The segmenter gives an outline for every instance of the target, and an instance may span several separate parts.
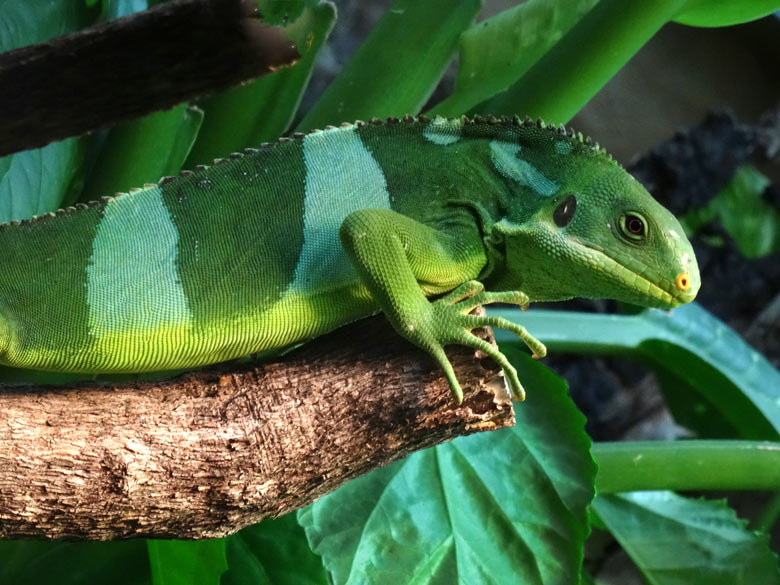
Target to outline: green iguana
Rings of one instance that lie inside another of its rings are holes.
[[[671,308],[693,300],[701,283],[694,254],[678,221],[597,145],[568,129],[516,118],[430,119],[408,117],[342,125],[278,140],[125,194],[0,226],[0,362],[12,366],[56,371],[94,373],[154,371],[197,366],[298,343],[382,310],[399,334],[425,350],[442,366],[457,400],[463,396],[443,346],[460,343],[482,351],[498,361],[516,398],[524,394],[514,368],[497,349],[470,333],[475,328],[492,325],[516,333],[538,357],[546,354],[545,347],[518,324],[496,317],[469,314],[476,306],[498,302],[527,306],[532,301],[607,297],[650,307]]]

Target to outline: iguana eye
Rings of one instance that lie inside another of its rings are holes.
[[[577,205],[577,201],[575,195],[569,194],[556,208],[553,213],[553,219],[556,226],[562,228],[569,224],[575,213]]]
[[[634,212],[628,212],[623,215],[620,220],[620,225],[622,233],[628,238],[635,241],[640,241],[644,239],[646,235],[646,222],[642,216]]]

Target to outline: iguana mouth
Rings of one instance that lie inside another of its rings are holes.
[[[639,294],[644,294],[663,303],[662,308],[674,308],[688,301],[677,295],[672,289],[674,283],[670,281],[668,290],[610,256],[603,251],[577,239],[577,244],[588,249],[591,254],[589,260],[595,269],[603,273],[614,276],[622,283],[627,285]],[[646,285],[646,290],[637,287],[638,281]]]

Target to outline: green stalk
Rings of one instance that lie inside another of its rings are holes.
[[[418,113],[433,91],[453,56],[461,33],[470,26],[482,5],[479,0],[395,0],[360,47],[353,55],[319,100],[298,124],[297,130],[306,132],[326,125],[375,117],[399,116]]]
[[[780,443],[773,442],[706,440],[687,441],[609,442],[593,444],[592,453],[599,467],[596,483],[597,492],[602,494],[619,492],[648,490],[780,490]]]
[[[102,196],[113,195],[117,192],[125,192],[134,187],[142,187],[144,183],[156,183],[162,176],[178,174],[197,136],[203,117],[203,112],[196,108],[182,105],[170,109],[153,113],[116,126],[111,129],[103,145],[80,197],[82,201],[95,200]]]
[[[780,492],[776,492],[764,507],[752,527],[753,529],[768,533],[771,531],[780,516]]]
[[[564,124],[601,89],[607,82],[663,25],[674,18],[686,4],[686,0],[601,0],[589,13],[522,77],[505,92],[477,106],[474,112],[489,114],[517,114],[538,117]]]

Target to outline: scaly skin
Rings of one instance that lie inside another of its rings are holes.
[[[694,299],[700,283],[694,254],[678,222],[596,145],[574,132],[516,119],[405,119],[361,122],[286,139],[121,196],[0,227],[0,363],[19,367],[89,373],[154,371],[202,365],[297,343],[381,310],[401,335],[430,353],[443,368],[458,400],[463,395],[444,351],[446,344],[464,344],[484,351],[502,365],[514,395],[524,396],[515,371],[499,351],[470,333],[472,329],[488,325],[505,328],[519,335],[537,357],[545,354],[545,347],[516,323],[468,314],[476,306],[501,301],[519,305],[574,297],[608,297],[646,306],[669,308]]]

